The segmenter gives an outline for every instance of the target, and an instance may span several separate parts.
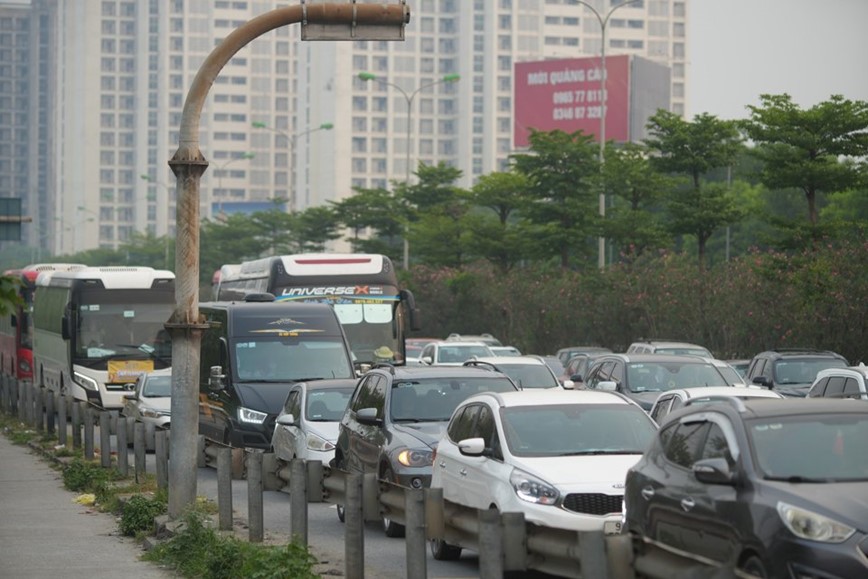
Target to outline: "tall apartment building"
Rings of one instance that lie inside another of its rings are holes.
[[[410,0],[411,16],[403,42],[302,42],[299,24],[269,32],[239,51],[214,81],[200,119],[200,147],[210,166],[201,179],[201,217],[215,219],[223,212],[267,208],[276,199],[288,200],[284,206],[300,210],[350,196],[354,187],[388,187],[405,179],[418,163],[447,163],[463,170],[462,186],[469,186],[481,175],[506,168],[512,145],[513,65],[520,61],[600,55],[602,31],[594,12],[577,0]],[[287,3],[261,0],[32,0],[30,4],[0,0],[0,41],[8,18],[17,42],[27,46],[26,103],[16,101],[27,121],[10,139],[0,138],[0,195],[20,194],[35,222],[27,241],[60,255],[97,247],[116,248],[135,233],[174,234],[176,181],[167,164],[178,145],[178,129],[185,96],[202,62],[220,40],[247,20]],[[614,10],[606,26],[607,54],[635,54],[672,66],[672,111],[685,111],[686,0],[637,0]],[[587,0],[602,17],[622,1]],[[0,67],[0,99],[4,98],[7,77],[25,74]],[[24,174],[28,180],[13,190],[3,186]],[[0,106],[0,132],[10,122]],[[21,160],[20,149],[26,145],[28,158]]]

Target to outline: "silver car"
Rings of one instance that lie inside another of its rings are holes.
[[[154,439],[156,429],[168,429],[170,425],[171,403],[171,381],[172,371],[170,367],[141,374],[135,383],[128,385],[133,390],[124,395],[124,404],[120,415],[134,420],[128,421],[128,440],[133,443],[133,422],[142,422],[145,426],[147,449],[152,450],[155,444]]]

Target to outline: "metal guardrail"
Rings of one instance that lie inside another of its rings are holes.
[[[377,480],[373,474],[348,473],[330,468],[317,461],[282,461],[270,453],[232,448],[200,437],[198,466],[217,468],[219,528],[232,529],[232,479],[247,479],[249,541],[263,541],[263,490],[277,490],[289,493],[291,502],[291,536],[307,545],[307,503],[326,502],[345,506],[345,576],[349,579],[364,578],[364,523],[385,515],[406,528],[407,578],[422,579],[426,578],[427,540],[440,539],[478,552],[481,579],[500,579],[505,571],[536,570],[565,577],[601,579],[673,579],[693,577],[736,578],[750,579],[750,575],[736,570],[721,568],[645,544],[636,550],[627,535],[605,536],[600,532],[575,532],[526,523],[523,514],[473,509],[443,499],[442,489],[412,489]],[[99,424],[101,466],[117,468],[127,477],[127,453],[117,453],[116,464],[111,461],[111,435],[118,448],[127,447],[129,427],[109,411],[97,412],[91,407],[8,376],[0,376],[0,410],[33,426],[38,431],[56,435],[63,445],[71,428],[73,448],[82,448],[82,429],[85,459],[95,460],[94,425]],[[168,431],[157,431],[154,438],[158,487],[168,488]],[[136,478],[145,473],[146,430],[139,422],[132,428]]]

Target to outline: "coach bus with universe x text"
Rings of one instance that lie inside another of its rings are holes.
[[[391,260],[386,255],[349,253],[312,253],[270,257],[222,267],[216,294],[219,301],[242,300],[246,294],[266,292],[273,294],[277,301],[312,302],[328,303],[332,305],[343,327],[356,364],[371,364],[377,361],[387,361],[402,365],[406,359],[404,341],[408,331],[419,329],[419,315],[412,292],[405,289],[399,290],[397,275]]]

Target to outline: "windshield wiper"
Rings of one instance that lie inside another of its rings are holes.
[[[805,477],[800,475],[780,476],[768,476],[768,475],[763,478],[770,481],[779,481],[793,483],[820,483],[835,482],[836,479],[824,478]]]

